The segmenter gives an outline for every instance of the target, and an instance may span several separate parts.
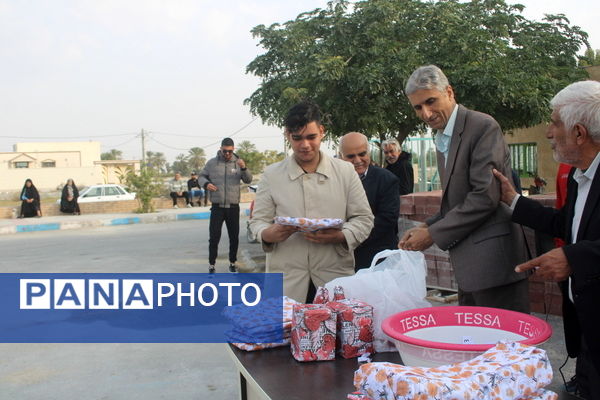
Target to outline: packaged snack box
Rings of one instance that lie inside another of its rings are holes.
[[[324,304],[328,302],[329,302],[329,293],[327,289],[323,287],[319,287],[317,290],[315,297],[313,301],[313,304]]]
[[[344,299],[331,302],[326,305],[337,315],[337,325],[336,346],[339,354],[344,358],[353,358],[365,354],[374,352],[373,343],[373,307],[361,301],[349,299]]]
[[[316,304],[298,304],[293,306],[293,313],[291,333],[291,351],[294,358],[298,361],[322,361],[335,359],[336,331],[336,314],[329,308],[324,305]]]

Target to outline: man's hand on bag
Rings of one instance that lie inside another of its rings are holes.
[[[398,244],[399,249],[414,251],[422,251],[428,248],[433,244],[433,240],[426,226],[418,226],[420,227],[413,228],[406,232],[401,239]]]
[[[206,187],[206,189],[212,192],[214,192],[218,190],[218,189],[214,184],[210,183],[208,183]]]
[[[342,231],[338,229],[328,228],[330,229],[324,229],[313,232],[305,232],[304,235],[305,239],[311,242],[321,244],[336,244],[345,243],[346,239]]]
[[[517,194],[516,190],[515,190],[510,182],[502,173],[495,169],[492,169],[494,176],[500,181],[501,185],[501,201],[511,207],[512,202]]]
[[[277,243],[282,242],[286,240],[294,233],[298,231],[298,227],[278,224],[274,224],[269,227],[263,230],[261,235],[264,242],[271,243]]]
[[[558,282],[567,279],[570,275],[572,271],[562,248],[556,248],[548,252],[525,263],[518,265],[515,269],[516,272],[521,272],[533,269],[535,275],[545,280]]]

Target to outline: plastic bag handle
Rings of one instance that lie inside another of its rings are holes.
[[[404,251],[405,250],[397,249],[387,249],[381,251],[374,256],[372,262],[370,266],[370,268],[374,267],[380,259],[389,257],[391,255],[397,253],[403,253]]]

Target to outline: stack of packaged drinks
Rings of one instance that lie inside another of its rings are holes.
[[[342,287],[335,287],[333,301],[329,301],[329,295],[327,289],[319,288],[313,304],[297,304],[293,306],[293,313],[291,331],[291,350],[294,357],[297,361],[322,361],[335,359],[336,352],[344,358],[351,358],[373,353],[373,307],[361,301],[345,298]]]

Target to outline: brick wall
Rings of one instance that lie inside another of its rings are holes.
[[[407,230],[423,222],[428,218],[439,211],[442,192],[437,190],[432,192],[423,192],[402,196],[400,209],[399,232],[400,237]],[[454,273],[448,252],[441,250],[435,244],[424,252],[427,268],[427,287],[457,291],[458,287],[454,279]],[[563,299],[556,283],[542,281],[533,276],[530,279],[530,289],[531,311],[543,313],[548,312],[559,316]],[[526,238],[534,257],[549,250],[554,245],[549,237],[542,235],[538,235],[531,229],[525,228]],[[533,195],[529,197],[536,200],[547,206],[554,206],[555,194]]]
[[[139,205],[137,200],[130,200],[126,201],[99,202],[85,203],[80,203],[80,209],[82,214],[101,214],[124,213],[131,213],[138,209]],[[42,216],[51,216],[60,215],[59,206],[56,202],[46,202],[42,201]],[[0,207],[0,218],[8,219],[13,218],[13,208],[17,214],[20,212],[20,203],[19,205],[10,207]],[[168,197],[160,197],[153,200],[155,209],[164,209],[172,207],[172,200]],[[241,203],[247,203],[253,201],[256,193],[241,193]],[[185,199],[181,198],[177,200],[179,207],[185,207]]]

